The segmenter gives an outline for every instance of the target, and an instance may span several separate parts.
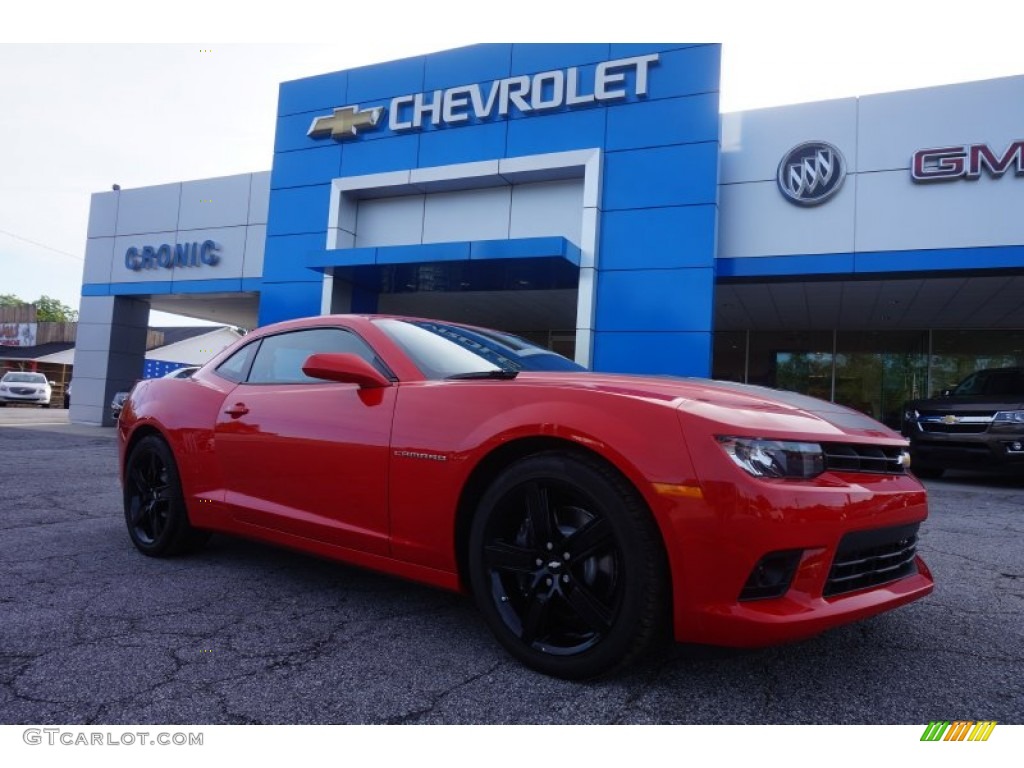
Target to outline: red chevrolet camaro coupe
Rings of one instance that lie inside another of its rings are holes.
[[[505,333],[437,321],[383,316],[325,316],[281,323],[252,332],[188,378],[141,381],[126,402],[118,423],[126,523],[133,543],[147,556],[168,556],[194,549],[214,531],[255,538],[473,595],[493,633],[510,653],[535,670],[572,679],[600,676],[632,660],[669,631],[679,641],[754,647],[802,638],[927,596],[934,582],[916,550],[918,527],[927,516],[926,491],[907,470],[906,443],[898,434],[854,410],[796,394],[720,381],[592,373],[559,356]]]

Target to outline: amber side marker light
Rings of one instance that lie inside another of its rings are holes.
[[[653,487],[658,494],[668,496],[689,498],[702,499],[704,494],[699,486],[662,483],[652,483]]]

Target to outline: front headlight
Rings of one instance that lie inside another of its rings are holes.
[[[753,476],[775,478],[812,478],[824,472],[824,456],[821,446],[815,443],[721,436],[716,439],[729,457],[741,468]]]
[[[1024,425],[1024,411],[1018,410],[1013,411],[1001,411],[996,413],[993,420],[994,423]]]

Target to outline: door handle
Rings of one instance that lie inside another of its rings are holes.
[[[224,413],[231,416],[233,418],[238,418],[248,413],[250,411],[244,403],[236,403],[235,405],[225,410]]]

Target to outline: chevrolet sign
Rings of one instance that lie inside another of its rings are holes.
[[[427,125],[436,127],[495,117],[506,118],[515,110],[522,114],[624,99],[630,96],[643,97],[647,95],[649,68],[659,60],[657,53],[597,63],[595,71],[593,90],[581,91],[579,67],[574,67],[506,78],[491,82],[489,86],[474,84],[394,97],[387,108],[389,129],[398,132],[422,128]],[[377,106],[361,110],[357,104],[334,109],[331,115],[317,116],[306,133],[312,138],[330,137],[339,140],[356,136],[361,129],[372,130],[378,126],[385,107]],[[631,72],[634,76],[631,85],[626,78]]]

